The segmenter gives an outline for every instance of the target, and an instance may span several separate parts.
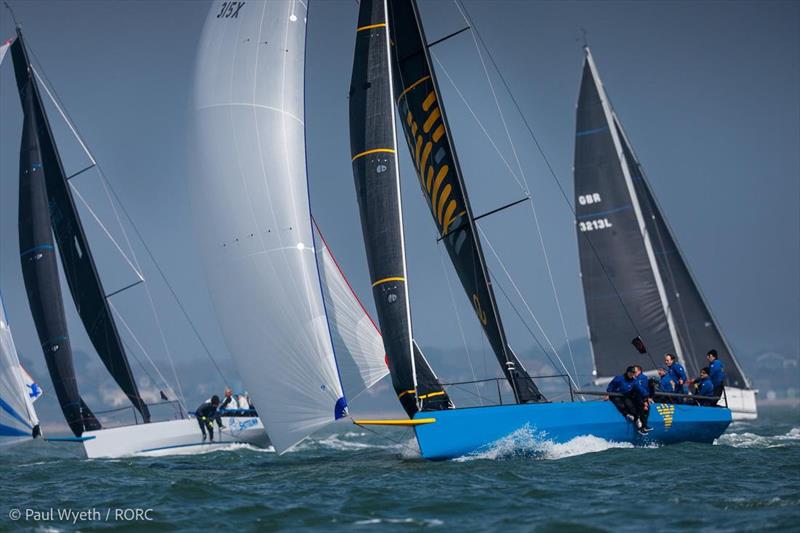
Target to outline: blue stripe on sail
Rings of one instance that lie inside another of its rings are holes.
[[[41,344],[42,347],[49,345],[50,345],[68,340],[66,336],[60,336],[55,338],[54,338],[47,341]]]
[[[53,245],[49,244],[42,244],[44,245],[39,245],[26,250],[22,252],[21,252],[20,256],[23,257],[31,253],[41,250],[52,250],[54,249]]]
[[[0,408],[1,408],[8,413],[14,418],[20,422],[25,426],[32,429],[32,428],[28,421],[22,417],[4,400],[0,397]]]
[[[586,130],[580,131],[576,133],[576,137],[580,137],[602,132],[608,130],[608,126]]]
[[[20,430],[16,428],[0,424],[0,437],[32,437],[31,433]]]
[[[605,215],[625,210],[632,209],[632,204],[626,204],[626,205],[616,208],[604,211],[596,212],[588,214],[582,215],[578,215],[576,218],[579,220],[587,219]]]

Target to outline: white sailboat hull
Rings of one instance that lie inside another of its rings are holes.
[[[727,407],[731,410],[734,421],[747,420],[752,420],[758,418],[756,396],[758,391],[754,389],[743,389],[731,387],[725,387],[725,397],[720,399],[719,405],[725,406],[727,401]]]
[[[89,458],[114,458],[135,455],[163,455],[204,453],[236,444],[247,444],[258,447],[266,447],[270,445],[269,438],[260,419],[255,417],[226,418],[222,422],[227,426],[220,432],[215,428],[215,443],[203,443],[200,429],[195,419],[186,419],[135,425],[90,431],[83,434],[85,454]]]

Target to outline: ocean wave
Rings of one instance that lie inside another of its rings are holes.
[[[766,436],[748,432],[738,433],[734,432],[726,433],[719,437],[715,442],[716,445],[724,445],[739,448],[769,448],[795,446],[800,444],[800,428],[795,427],[786,433],[781,435]]]
[[[154,457],[173,456],[200,455],[204,455],[212,453],[241,451],[243,450],[262,453],[274,453],[275,449],[271,446],[264,448],[257,447],[244,443],[235,443],[221,444],[199,444],[196,446],[189,446],[185,448],[174,448],[170,449],[156,450],[134,454],[134,456]],[[104,461],[112,461],[108,459],[101,459]]]
[[[398,524],[415,526],[420,527],[436,527],[444,524],[443,520],[435,519],[416,519],[408,517],[410,518],[374,518],[355,521],[354,524],[359,526],[364,525],[393,524]]]
[[[605,440],[605,439],[591,435],[578,436],[564,443],[557,443],[547,437],[546,433],[537,431],[528,425],[496,441],[484,449],[468,455],[454,459],[454,461],[461,462],[484,459],[493,460],[516,458],[530,458],[550,460],[557,460],[581,455],[589,453],[595,453],[617,448],[633,448],[633,444]]]

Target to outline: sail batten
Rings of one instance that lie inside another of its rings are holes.
[[[389,0],[389,24],[395,72],[395,100],[407,142],[423,194],[428,203],[436,226],[467,296],[518,402],[535,402],[545,400],[522,364],[509,348],[479,238],[477,234],[470,204],[451,134],[416,3],[412,0]]]

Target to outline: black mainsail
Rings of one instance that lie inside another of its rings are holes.
[[[449,408],[450,401],[441,384],[413,341],[407,283],[401,201],[395,130],[391,64],[385,0],[362,0],[360,4],[349,103],[352,165],[361,217],[361,223],[376,306],[394,388],[404,409],[411,416],[418,411]]]
[[[605,93],[590,51],[587,47],[577,111],[574,179],[576,216],[582,279],[597,381],[601,381],[621,372],[630,363],[630,340],[637,335],[642,335],[651,354],[659,356],[667,352],[675,353],[694,375],[706,364],[705,355],[708,349],[716,348],[725,363],[729,384],[743,388],[747,387],[746,379],[705,303],[647,183],[642,169]],[[640,362],[647,369],[653,369],[654,360]]]
[[[68,339],[51,235],[41,226],[46,221],[51,225],[67,281],[79,315],[96,350],[110,374],[146,422],[150,419],[149,411],[141,397],[126,356],[76,208],[46,114],[37,83],[20,31],[17,27],[17,38],[11,48],[17,82],[25,118],[20,173],[20,243],[24,270],[28,270],[25,279],[30,299],[32,294],[31,307],[48,364],[53,357],[47,355],[61,348],[53,342],[66,342],[68,347]],[[59,395],[68,422],[76,420],[73,403],[78,399],[71,353],[68,349],[67,356],[59,359],[59,363],[49,367],[53,380],[64,384],[64,397]],[[31,266],[31,257],[36,258],[41,252],[46,252],[48,266],[40,270]],[[53,316],[40,315],[47,307],[58,307]],[[25,224],[30,220],[36,220],[36,233]],[[30,180],[28,172],[38,171],[37,180]],[[77,424],[70,422],[73,431],[78,435]],[[40,323],[49,325],[40,329]],[[40,197],[44,192],[44,204]],[[23,245],[23,233],[27,234]]]
[[[508,345],[474,222],[466,190],[447,122],[418,10],[414,0],[388,0],[388,15],[394,70],[394,96],[403,128],[422,188],[435,222],[458,276],[518,402],[535,402],[545,400],[525,369]]]

